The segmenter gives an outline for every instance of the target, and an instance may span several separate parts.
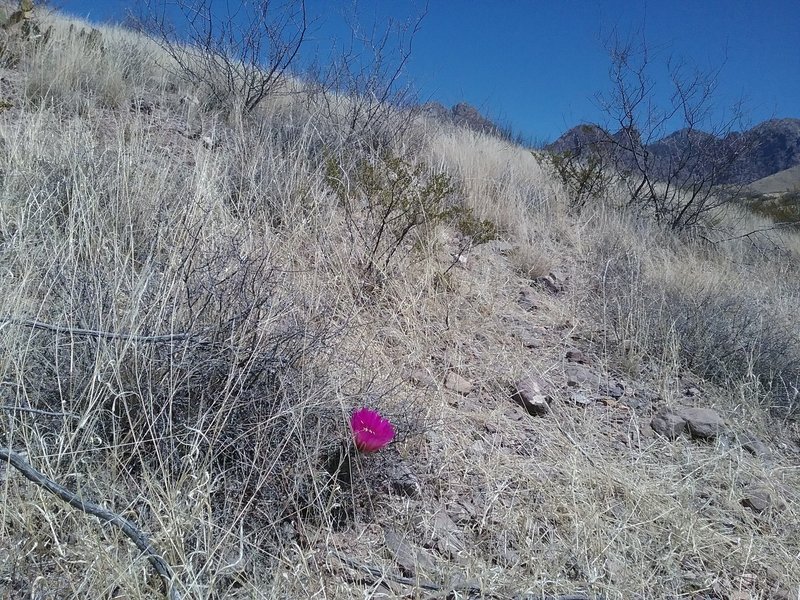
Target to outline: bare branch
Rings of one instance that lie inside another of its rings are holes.
[[[285,82],[285,77],[306,39],[309,23],[305,0],[290,0],[278,6],[270,0],[214,4],[212,0],[146,0],[142,5],[136,26],[152,37],[167,52],[177,69],[172,70],[206,92],[215,103],[228,108],[239,108],[250,113],[267,97],[276,92]],[[170,11],[176,14],[181,25],[176,26],[167,16]]]
[[[32,482],[46,490],[71,506],[98,518],[101,522],[113,525],[121,530],[142,552],[162,579],[164,584],[166,597],[170,600],[180,600],[180,595],[174,584],[172,569],[152,544],[146,534],[141,531],[135,524],[121,516],[96,504],[83,500],[74,493],[48,478],[28,464],[21,455],[11,450],[0,447],[0,461],[10,464]]]
[[[741,104],[735,106],[726,119],[713,120],[713,102],[721,68],[705,72],[694,68],[684,61],[668,59],[666,63],[671,91],[670,100],[662,105],[657,101],[655,80],[651,77],[652,57],[645,41],[635,42],[613,37],[606,43],[612,66],[609,71],[611,90],[596,97],[599,106],[606,114],[616,134],[605,128],[602,150],[612,161],[629,193],[628,205],[642,210],[664,225],[676,230],[697,226],[706,213],[738,198],[743,186],[728,185],[734,178],[734,169],[748,149],[748,139],[734,134],[734,128],[742,122]],[[678,129],[667,137],[667,129]]]
[[[73,413],[63,412],[54,412],[26,407],[7,405],[0,405],[0,410],[11,412],[25,412],[49,416],[67,417],[74,418],[79,418],[79,416]]]
[[[12,324],[27,327],[33,329],[42,330],[79,337],[81,336],[108,339],[128,340],[146,343],[167,343],[195,338],[194,334],[183,333],[152,335],[140,335],[121,332],[112,332],[72,327],[61,325],[56,325],[36,320],[9,316],[0,318],[0,325]]]

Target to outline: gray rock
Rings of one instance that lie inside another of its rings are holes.
[[[566,353],[566,358],[568,362],[583,363],[587,363],[586,358],[584,354],[581,350],[577,349],[569,349]]]
[[[529,337],[521,340],[525,348],[530,349],[537,349],[541,348],[543,344],[542,344],[541,340],[539,340],[533,337]]]
[[[617,382],[611,385],[605,386],[603,392],[610,397],[614,399],[618,399],[622,397],[625,393],[623,385]]]
[[[542,347],[542,339],[543,332],[538,328],[521,327],[512,331],[512,335],[526,348],[532,349]]]
[[[747,451],[754,456],[758,458],[767,459],[771,457],[772,455],[771,451],[767,445],[759,439],[747,433],[743,438],[741,444],[743,449]]]
[[[403,463],[399,463],[390,468],[387,477],[387,482],[391,490],[398,494],[409,497],[419,497],[422,491],[419,480],[409,467]]]
[[[537,299],[535,294],[531,288],[524,288],[519,291],[517,302],[525,311],[532,311],[538,308],[538,304]]]
[[[769,509],[772,505],[772,499],[770,493],[767,489],[759,487],[752,487],[745,491],[745,495],[740,501],[742,505],[758,513],[762,513]]]
[[[427,572],[431,572],[435,571],[436,564],[432,555],[423,549],[415,546],[408,540],[390,528],[384,528],[384,542],[392,557],[396,564],[405,572],[413,576],[420,570]]]
[[[535,284],[553,294],[557,294],[563,291],[563,284],[554,279],[551,273],[550,275],[541,277],[537,277],[534,281]]]
[[[648,390],[638,390],[631,393],[630,388],[627,394],[621,399],[621,403],[633,409],[642,410],[647,408],[655,401],[661,400],[661,398],[655,393]]]
[[[653,418],[651,422],[651,428],[656,432],[666,437],[671,440],[675,439],[682,434],[686,427],[686,420],[681,416],[672,411],[672,409],[665,407],[660,410]]]
[[[506,256],[513,251],[516,247],[515,245],[507,241],[501,240],[492,240],[486,244],[487,248],[503,256]]]
[[[511,398],[526,410],[530,414],[536,416],[544,416],[550,412],[549,402],[552,400],[545,392],[545,384],[538,376],[529,376],[518,381],[514,386]]]
[[[444,510],[439,510],[434,517],[433,530],[434,528],[434,539],[436,539],[436,547],[443,556],[455,556],[464,551],[464,545],[460,537],[460,531],[457,526]]]
[[[471,382],[458,374],[454,372],[450,372],[446,375],[444,384],[446,388],[463,395],[468,395],[472,390],[474,386]]]
[[[417,385],[424,388],[433,388],[437,387],[436,380],[426,371],[422,369],[418,369],[413,371],[409,377],[410,380]]]
[[[688,430],[693,438],[706,439],[714,439],[724,430],[724,422],[720,415],[713,409],[703,408],[682,408],[677,412],[686,422]]]
[[[598,376],[584,366],[577,364],[570,364],[565,367],[564,371],[567,385],[570,387],[575,387],[583,385],[596,386],[598,382]]]
[[[588,399],[585,394],[576,391],[571,393],[569,397],[570,401],[575,404],[579,406],[587,406],[592,404],[592,400]]]
[[[692,408],[682,407],[675,409],[664,407],[652,419],[651,426],[654,431],[670,439],[674,439],[687,430],[692,438],[710,440],[715,438],[724,430],[724,422],[718,413],[712,409],[702,408]]]

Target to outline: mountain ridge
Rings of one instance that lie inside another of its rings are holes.
[[[800,118],[776,118],[764,121],[743,132],[732,132],[721,138],[705,131],[681,129],[646,145],[647,150],[657,159],[656,167],[668,159],[672,152],[679,153],[689,144],[694,144],[701,155],[717,154],[735,145],[750,148],[748,152],[735,160],[733,167],[720,183],[748,184],[787,169],[800,165]],[[577,155],[605,140],[617,138],[625,132],[610,133],[597,124],[581,124],[569,129],[554,142],[544,147],[548,151],[557,153],[569,151]]]

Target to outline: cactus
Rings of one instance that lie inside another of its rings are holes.
[[[21,31],[23,38],[27,39],[34,36],[38,36],[40,32],[39,28],[35,21],[33,12],[34,8],[33,0],[20,0],[18,10],[14,11],[1,26],[3,30],[18,29]]]

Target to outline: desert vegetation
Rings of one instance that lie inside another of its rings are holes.
[[[800,486],[797,412],[800,371],[798,233],[740,205],[706,196],[687,228],[642,209],[617,173],[590,163],[556,163],[508,140],[427,117],[393,94],[396,71],[381,61],[371,78],[339,70],[336,85],[290,77],[285,61],[298,38],[290,36],[274,73],[238,72],[231,60],[180,63],[197,55],[126,29],[94,26],[42,10],[35,14],[36,30],[8,27],[2,49],[0,141],[0,593],[6,598],[712,598],[796,598],[800,581]],[[248,81],[267,81],[263,96],[247,98]],[[712,411],[719,419],[698,424],[688,409]],[[587,166],[603,185],[570,179]],[[671,415],[686,433],[656,425]]]

